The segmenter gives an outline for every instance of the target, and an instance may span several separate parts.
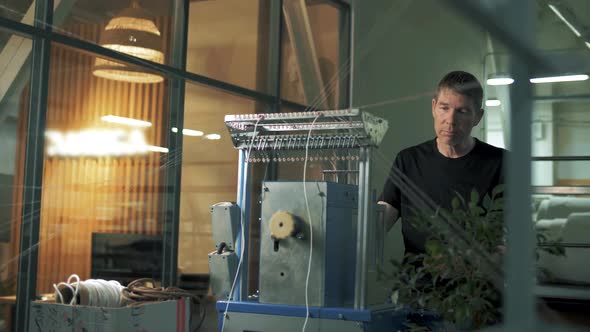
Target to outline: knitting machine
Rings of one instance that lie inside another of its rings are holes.
[[[225,331],[300,331],[307,320],[307,331],[370,331],[393,330],[402,322],[392,305],[386,305],[388,296],[387,292],[369,292],[371,284],[369,275],[383,259],[384,225],[370,182],[372,149],[378,146],[387,131],[387,121],[356,109],[294,113],[226,115],[225,122],[234,145],[239,151],[238,203],[219,203],[212,206],[213,235],[217,250],[209,255],[212,293],[219,299],[220,327]],[[326,162],[344,169],[324,169],[322,180],[286,181],[262,181],[261,186],[260,206],[261,212],[260,222],[259,293],[253,296],[247,294],[247,275],[251,180],[249,176],[248,164],[271,161],[277,163],[290,162]],[[327,181],[325,177],[338,176],[337,181]]]

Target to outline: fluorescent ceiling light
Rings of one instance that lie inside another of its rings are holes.
[[[213,134],[204,135],[206,136],[204,138],[211,140],[218,140],[222,137],[218,134],[213,133]]]
[[[585,44],[590,50],[590,42],[585,42]]]
[[[101,120],[107,122],[126,125],[134,127],[150,127],[152,126],[151,122],[144,121],[135,119],[122,117],[111,115],[107,115],[102,117],[101,116]]]
[[[499,106],[501,105],[501,101],[497,99],[487,99],[485,103],[486,106],[489,107],[494,107]]]
[[[559,76],[549,77],[531,78],[530,81],[532,83],[547,83],[562,82],[583,81],[588,79],[589,77],[590,76],[584,74],[582,75],[571,75]]]
[[[189,129],[183,129],[182,132],[183,135],[190,136],[202,136],[205,134],[201,131]],[[170,129],[172,132],[176,133],[178,132],[178,128],[174,127]]]
[[[563,14],[555,5],[551,4],[547,5],[568,27],[577,37],[581,37],[581,33],[578,30]]]
[[[490,85],[494,86],[501,85],[509,85],[513,83],[514,81],[514,79],[510,77],[492,77],[487,80],[487,84]]]
[[[153,146],[149,145],[145,147],[147,147],[147,150],[155,152],[168,153],[169,151],[169,149],[167,148],[157,146]]]
[[[183,135],[190,136],[202,136],[205,134],[201,131],[189,129],[183,129],[182,131]]]

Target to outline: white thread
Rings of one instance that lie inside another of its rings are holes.
[[[62,292],[59,287],[63,286],[69,289],[72,293],[72,298],[68,304],[73,305],[82,305],[104,307],[119,307],[122,305],[121,292],[124,287],[119,282],[114,280],[92,279],[81,281],[78,275],[72,274],[67,280],[66,282],[62,282],[52,285],[56,293],[56,300],[60,303],[64,303],[64,298]],[[81,289],[86,291],[88,295],[88,301],[78,301],[78,297]],[[76,279],[76,283],[72,283],[72,279]]]
[[[232,284],[224,312],[222,317],[222,321],[221,332],[223,332],[226,318],[229,307],[235,288],[242,264],[245,245],[244,224],[244,220],[245,216],[244,211],[244,206],[240,207],[241,216],[240,220],[241,234],[241,242],[240,255],[235,277]],[[251,151],[254,141],[256,134],[257,127],[259,123],[264,117],[263,115],[260,115],[255,123],[254,128],[252,134],[252,138],[245,157],[244,173],[246,177],[248,174],[248,167],[250,156]],[[241,197],[244,203],[246,203],[245,197],[246,183],[244,183],[242,187],[242,192]]]
[[[313,254],[313,226],[312,221],[307,194],[306,187],[306,171],[308,158],[308,154],[309,142],[312,130],[314,125],[317,120],[321,115],[319,112],[314,119],[310,127],[307,139],[305,150],[305,154],[303,174],[303,184],[305,204],[309,223],[310,233],[310,245],[309,256],[305,288],[305,294],[306,316],[302,330],[304,332],[309,318],[309,299],[308,295],[309,281],[312,260]]]
[[[53,288],[55,289],[57,297],[59,295],[60,303],[64,303],[64,299],[59,288],[62,285],[69,289],[72,293],[72,298],[69,303],[70,305],[75,304],[76,299],[78,294],[78,290],[80,283],[80,279],[78,275],[74,274],[72,274],[67,280],[66,282],[61,282],[57,284],[53,284]],[[76,287],[73,287],[71,283],[71,282],[72,277],[76,279]]]

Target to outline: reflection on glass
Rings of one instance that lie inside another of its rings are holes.
[[[100,45],[113,50],[158,63],[164,63],[164,55],[162,52],[162,43],[161,32],[157,27],[152,16],[144,9],[140,5],[138,0],[133,0],[131,7],[127,8],[120,12],[112,19],[108,23],[101,35],[100,41]],[[97,57],[95,66],[93,70],[93,74],[99,77],[110,79],[136,83],[157,83],[162,81],[163,77],[140,70],[133,70],[127,66]]]
[[[29,109],[30,83],[30,65],[24,61],[31,51],[31,40],[17,36],[10,35],[0,32],[0,40],[6,44],[0,44],[0,62],[5,69],[0,75],[0,139],[1,143],[0,148],[0,210],[0,330],[7,331],[12,331],[17,278],[20,238],[20,222],[22,218],[23,200],[23,180],[25,164],[24,160],[27,130],[27,116]],[[25,59],[20,59],[17,55],[24,55]]]
[[[270,0],[218,0],[216,1],[190,1],[189,9],[187,70],[205,76],[251,89],[266,92],[274,91],[267,83],[269,57],[268,42],[270,25],[269,20],[269,14]]]
[[[299,6],[300,2],[294,1],[285,2],[285,25],[283,29],[282,61],[281,74],[281,94],[283,98],[302,104],[309,105],[319,108],[337,108],[345,106],[341,101],[346,88],[345,80],[348,74],[348,62],[340,58],[339,52],[343,36],[340,27],[342,14],[341,10],[327,3],[316,3]],[[307,87],[318,87],[313,89]]]
[[[180,275],[199,274],[209,274],[207,254],[215,249],[212,236],[210,206],[219,202],[236,201],[238,168],[238,151],[234,149],[223,119],[226,114],[244,114],[255,113],[260,106],[254,101],[195,84],[186,84],[184,127],[203,132],[203,136],[183,136],[183,146],[179,246],[178,263]]]
[[[3,1],[0,5],[0,17],[1,17],[16,21],[26,24],[32,25],[33,23],[35,12],[35,0],[9,0],[7,1]],[[59,4],[60,0],[55,0],[56,5]]]
[[[53,292],[52,284],[66,280],[74,272],[83,280],[94,278],[109,278],[123,283],[142,277],[161,278],[161,251],[141,251],[150,246],[160,248],[163,217],[163,194],[164,176],[167,166],[174,162],[175,153],[167,150],[167,132],[168,106],[166,94],[166,81],[155,84],[130,83],[94,76],[95,58],[69,48],[52,45],[51,58],[45,138],[46,136],[40,230],[37,292],[42,293]],[[92,34],[90,30],[78,30],[78,32]]]
[[[70,35],[108,48],[147,60],[159,63],[167,63],[169,58],[170,32],[173,1],[135,0],[129,0],[113,2],[104,1],[82,0],[74,1],[57,1],[54,11],[54,30],[59,33]],[[94,75],[130,82],[157,83],[163,80],[161,76],[154,73],[147,73],[139,69],[130,68],[123,64],[97,58],[94,70]]]
[[[587,145],[590,121],[587,98],[571,98],[567,96],[584,96],[590,87],[587,75],[571,75],[586,74],[573,64],[566,72],[534,73],[529,80],[533,83],[534,95],[531,129],[531,144],[533,157],[543,157],[543,161],[535,160],[531,163],[533,191],[532,211],[537,237],[537,283],[534,291],[544,305],[542,310],[583,328],[587,328],[587,321],[574,319],[585,315],[584,309],[572,304],[590,299],[590,270],[585,262],[590,258],[589,228],[590,222],[590,174],[588,170],[590,166],[590,150]],[[540,7],[544,14],[540,16],[537,40],[539,49],[547,51],[545,57],[558,59],[574,59],[587,56],[589,50],[568,25],[570,21],[575,22],[588,7],[586,2],[572,1],[552,8],[546,4]],[[559,17],[562,11],[568,13],[567,18]]]

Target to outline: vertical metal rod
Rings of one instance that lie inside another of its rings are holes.
[[[270,1],[270,15],[269,19],[270,23],[269,44],[269,73],[268,78],[269,82],[268,87],[274,87],[273,95],[277,97],[277,100],[275,112],[280,112],[281,82],[282,52],[282,44],[283,24],[284,24],[282,12],[283,6],[283,0]]]
[[[370,233],[370,228],[374,228],[375,225],[372,218],[373,210],[370,205],[371,205],[372,190],[371,189],[371,148],[367,146],[364,150],[365,158],[364,185],[363,196],[362,198],[364,207],[363,210],[363,240],[362,253],[363,257],[361,274],[362,290],[361,294],[362,298],[361,308],[365,309],[367,305],[367,294],[366,296],[367,286],[368,261],[369,245],[368,237]]]
[[[356,260],[355,263],[355,290],[354,309],[365,309],[366,265],[366,259],[365,252],[366,246],[365,242],[366,238],[365,229],[365,211],[366,207],[364,198],[366,194],[368,183],[366,183],[367,164],[365,148],[359,148],[359,174],[358,197],[357,226]]]
[[[354,6],[349,6],[350,10],[349,19],[350,20],[349,27],[350,30],[349,35],[349,60],[350,58],[349,65],[349,75],[348,80],[349,78],[348,85],[349,87],[347,92],[348,96],[348,107],[352,110],[354,99],[354,82],[353,82],[355,66],[355,31],[354,27],[355,25],[355,13]]]
[[[239,151],[238,186],[237,202],[240,208],[243,228],[238,234],[238,238],[236,242],[236,251],[240,259],[242,260],[240,273],[234,292],[233,300],[237,301],[241,301],[247,298],[248,272],[248,258],[249,232],[250,200],[250,186],[249,167],[245,149]],[[243,234],[244,242],[242,242],[242,232]]]
[[[33,301],[36,297],[39,234],[40,224],[44,154],[44,134],[46,126],[50,56],[51,42],[39,36],[33,38],[31,69],[31,77],[29,107],[27,122],[27,131],[25,153],[25,165],[23,181],[23,200],[17,284],[15,326],[15,331],[28,331],[28,325],[30,301]],[[53,6],[53,0],[37,0],[35,4],[35,27],[48,31],[52,30]]]
[[[166,166],[165,193],[165,211],[163,230],[163,258],[162,285],[166,287],[177,284],[179,223],[181,177],[182,165],[182,134],[184,111],[185,81],[179,78],[169,78],[170,87],[169,102],[169,115],[168,128],[164,128],[168,134],[168,141],[169,155],[174,161]],[[169,61],[170,65],[184,70],[186,67],[188,11],[189,2],[184,0],[174,0],[174,6],[172,28],[172,53]],[[177,133],[170,131],[172,127],[180,128]]]
[[[510,138],[511,152],[506,162],[507,168],[507,180],[506,221],[508,230],[507,237],[506,277],[505,302],[505,323],[510,331],[535,331],[536,314],[533,295],[534,265],[534,238],[530,207],[531,203],[531,113],[532,106],[531,97],[531,86],[528,80],[531,72],[528,61],[518,54],[511,59],[511,71],[515,80],[510,89],[511,117],[509,134]],[[508,21],[514,33],[523,40],[534,40],[534,17],[535,13],[533,0],[522,0],[511,3],[511,11]]]
[[[345,66],[352,67],[352,52],[351,48],[352,42],[351,38],[352,34],[351,13],[350,7],[343,7],[338,7],[339,15],[339,47],[337,72],[340,74],[341,66]],[[350,94],[351,88],[349,78],[352,74],[352,71],[344,70],[343,73],[338,79],[338,98],[336,108],[345,108],[353,106],[350,100]]]

